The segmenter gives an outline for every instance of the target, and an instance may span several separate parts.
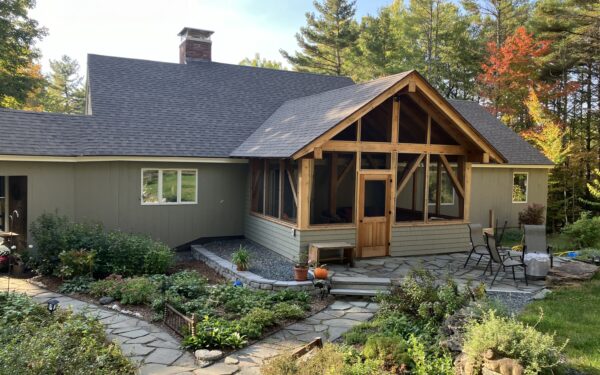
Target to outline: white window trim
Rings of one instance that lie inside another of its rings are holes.
[[[141,205],[153,206],[168,205],[190,205],[197,204],[198,200],[198,170],[191,168],[141,168],[140,195],[140,201]],[[162,202],[163,198],[162,196],[163,174],[164,171],[177,171],[177,202]],[[143,192],[144,190],[144,171],[158,171],[158,185],[157,190],[158,198],[158,202],[144,202]],[[191,172],[195,172],[195,200],[192,202],[181,202],[182,176],[182,171]]]
[[[528,194],[529,190],[528,181],[529,180],[528,176],[529,172],[513,172],[512,174],[511,187],[511,199],[512,203],[517,204],[527,204],[528,202]],[[514,201],[513,196],[513,191],[515,183],[514,181],[517,174],[526,176],[525,183],[525,200],[523,201]]]

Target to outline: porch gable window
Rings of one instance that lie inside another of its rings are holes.
[[[165,205],[188,204],[197,204],[197,169],[165,169],[143,168],[141,171],[141,205]]]
[[[528,172],[513,172],[512,196],[512,203],[527,203],[527,198]]]

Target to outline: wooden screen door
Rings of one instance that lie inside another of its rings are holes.
[[[391,176],[388,174],[360,174],[359,207],[358,240],[359,247],[358,251],[359,257],[371,257],[386,256],[388,253],[388,239],[390,220],[390,214],[389,205]]]

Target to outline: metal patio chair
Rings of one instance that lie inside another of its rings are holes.
[[[480,265],[479,264],[481,260],[484,256],[489,256],[489,251],[483,237],[483,229],[481,224],[468,224],[470,236],[470,241],[472,247],[466,260],[463,268],[465,268],[473,254],[478,255],[479,257],[476,265]]]
[[[552,248],[547,245],[546,236],[546,229],[544,225],[524,225],[524,231],[525,237],[522,256],[524,260],[524,258],[527,253],[532,253],[547,254],[550,259],[550,267],[553,267],[553,261]]]
[[[494,236],[490,234],[486,233],[486,238],[490,256],[490,260],[487,267],[490,267],[490,271],[493,271],[493,263],[498,264],[498,268],[496,272],[492,281],[491,285],[492,287],[501,269],[504,269],[505,273],[508,266],[512,269],[513,280],[516,282],[515,267],[522,267],[524,275],[526,285],[528,285],[527,272],[527,267],[522,258],[516,258],[509,255],[501,256],[499,251],[496,245],[496,240]]]

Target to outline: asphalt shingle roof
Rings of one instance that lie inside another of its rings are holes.
[[[448,100],[451,105],[485,138],[507,159],[508,164],[533,165],[552,165],[553,163],[520,136],[505,125],[499,120],[488,112],[485,108],[475,102],[463,100]]]
[[[349,78],[257,68],[210,62],[194,62],[186,65],[94,55],[88,55],[88,78],[92,116],[40,113],[0,109],[0,155],[74,156],[168,156],[191,157],[288,157],[322,134],[411,72],[403,73],[356,85]],[[512,164],[552,164],[543,155],[474,102],[450,100],[450,104]]]
[[[239,147],[233,152],[231,156],[250,157],[256,156],[265,157],[288,157],[368,103],[384,91],[412,72],[404,72],[368,82],[349,86],[305,97],[289,100],[280,107]]]

